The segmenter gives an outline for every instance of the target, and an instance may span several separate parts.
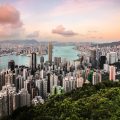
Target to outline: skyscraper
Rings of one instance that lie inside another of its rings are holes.
[[[68,92],[76,88],[76,78],[72,76],[67,76],[63,78],[63,87],[65,92]]]
[[[44,67],[44,57],[42,55],[40,58],[40,69],[43,69]]]
[[[12,70],[10,71],[14,70],[15,66],[15,64],[14,60],[10,60],[8,63],[8,69]]]
[[[15,85],[17,92],[23,88],[24,88],[24,77],[20,75],[19,74],[15,81]]]
[[[44,57],[42,55],[40,58],[40,63],[43,64],[44,62]]]
[[[24,68],[23,71],[23,76],[24,80],[26,80],[28,76],[28,73],[26,68]]]
[[[118,57],[116,52],[109,52],[111,53],[107,53],[107,60],[108,64],[112,64],[118,62]]]
[[[54,57],[54,64],[58,66],[60,65],[61,61],[61,57]]]
[[[24,88],[19,91],[20,97],[20,107],[27,106],[25,105],[29,106],[30,104],[30,95],[27,90],[25,90]]]
[[[102,81],[101,78],[102,80],[101,73],[97,71],[98,72],[94,72],[92,78],[92,84],[94,85],[100,83]]]
[[[109,66],[109,80],[114,81],[116,80],[116,70],[115,66]]]
[[[98,67],[95,65],[97,65],[96,56],[96,49],[91,49],[90,52],[90,62],[93,68],[94,68]]]
[[[43,90],[43,80],[41,78],[40,80],[36,80],[35,83],[38,90],[38,95],[42,97],[43,97],[43,92],[42,94]]]
[[[99,65],[100,69],[103,69],[104,65],[106,62],[106,56],[100,56],[99,61]]]
[[[31,56],[31,63],[32,73],[33,75],[36,70],[36,66],[37,62],[36,53],[34,51]]]
[[[48,45],[48,60],[51,65],[52,62],[52,49],[53,47],[51,42],[49,42]]]

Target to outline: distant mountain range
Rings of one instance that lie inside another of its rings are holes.
[[[48,44],[48,41],[40,41],[33,39],[28,39],[24,40],[4,40],[0,41],[0,44],[10,44],[25,45],[35,45],[44,44]],[[74,42],[64,42],[53,41],[51,42],[55,45],[63,46],[64,45],[76,45],[76,43]],[[115,41],[117,42],[102,43],[100,43],[98,44],[100,47],[105,46],[109,46],[120,45],[120,41]],[[90,44],[94,46],[98,45],[96,44],[98,43],[81,42],[79,42],[78,44],[77,42],[77,46],[79,44]]]
[[[32,39],[30,40],[6,40],[0,41],[0,44],[19,44],[28,45],[26,44],[30,45],[28,44],[36,45],[34,44],[39,44],[39,41]]]
[[[98,45],[102,47],[103,46],[112,46],[110,47],[117,45],[117,46],[120,45],[120,41],[116,41],[114,42],[106,43],[102,43]]]
[[[0,41],[0,44],[10,44],[14,45],[12,44],[23,45],[36,45],[45,44],[43,45],[48,44],[48,41],[39,41],[34,39],[30,39],[28,40],[4,40]],[[68,42],[66,43],[64,42],[52,41],[52,44],[61,46],[66,45],[75,45],[75,43],[73,42]]]

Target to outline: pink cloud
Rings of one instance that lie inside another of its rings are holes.
[[[0,38],[10,38],[8,39],[12,38],[19,37],[24,33],[23,24],[20,18],[20,12],[14,7],[10,5],[6,4],[7,5],[0,5]]]
[[[78,34],[76,33],[71,30],[67,30],[61,25],[57,26],[54,30],[53,28],[52,33],[57,34],[64,36],[73,36]]]
[[[8,5],[1,5],[0,8],[0,24],[3,25],[10,25],[12,27],[17,27],[17,28],[22,26],[23,24],[21,20],[20,19],[20,14],[18,10],[15,10],[17,9],[12,6]]]

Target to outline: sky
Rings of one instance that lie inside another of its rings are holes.
[[[35,39],[41,41],[49,41],[70,42],[68,41],[77,42],[104,42],[119,41],[120,39],[120,0],[0,0],[0,40],[14,40],[20,39],[18,40],[29,39]]]

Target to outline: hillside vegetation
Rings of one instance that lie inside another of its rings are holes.
[[[13,112],[14,113],[10,116],[2,118],[2,120],[120,120],[120,82],[111,82],[107,81],[109,82],[104,82],[93,86],[90,84],[83,84],[85,85],[81,88],[79,88],[68,93],[60,95],[50,97],[43,105],[41,104],[35,107],[33,106],[20,108]]]

